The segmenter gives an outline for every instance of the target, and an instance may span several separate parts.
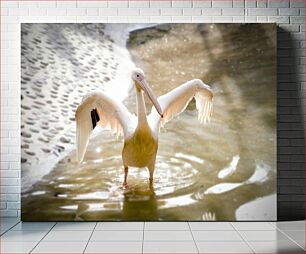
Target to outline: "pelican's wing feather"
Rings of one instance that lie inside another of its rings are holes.
[[[110,131],[118,136],[123,135],[127,136],[130,130],[131,124],[134,120],[135,116],[131,114],[123,104],[113,99],[109,96],[104,93],[100,92],[93,92],[86,95],[83,99],[81,103],[78,107],[75,113],[77,134],[76,133],[77,145],[77,159],[80,163],[83,160],[89,140],[90,135],[93,130],[97,124],[106,129]]]
[[[184,111],[191,100],[195,97],[196,103],[196,107],[198,111],[198,118],[201,123],[206,123],[204,122],[209,121],[212,114],[212,109],[213,93],[209,86],[205,84],[199,79],[195,79],[185,83],[165,94],[157,98],[162,110],[163,114],[163,118],[161,118],[153,106],[152,111],[149,116],[149,120],[150,124],[153,128],[158,130],[160,124],[164,125],[174,117]]]

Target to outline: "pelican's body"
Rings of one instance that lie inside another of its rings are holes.
[[[97,124],[107,129],[109,129],[115,134],[124,136],[124,144],[122,152],[123,165],[125,170],[124,182],[125,186],[127,183],[128,167],[147,167],[150,174],[150,185],[153,185],[153,177],[158,146],[158,137],[160,126],[170,120],[176,115],[184,111],[191,99],[195,96],[197,109],[199,110],[199,119],[201,123],[209,119],[212,112],[212,102],[213,94],[209,87],[200,80],[197,79],[189,81],[157,99],[154,96],[150,88],[145,80],[143,72],[139,69],[132,74],[136,91],[137,107],[137,117],[129,112],[124,105],[108,95],[101,92],[95,92],[87,95],[77,109],[76,113],[77,129],[77,158],[80,163],[83,160],[89,140],[90,134]],[[145,92],[153,103],[152,111],[147,117],[143,94]]]

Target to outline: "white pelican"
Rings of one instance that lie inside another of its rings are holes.
[[[77,136],[77,159],[79,163],[82,162],[89,140],[90,134],[97,124],[111,131],[115,134],[124,136],[124,144],[122,152],[122,156],[124,169],[124,185],[127,185],[128,167],[147,167],[149,171],[150,186],[153,186],[153,177],[158,146],[158,137],[160,126],[171,120],[174,116],[184,111],[193,97],[196,99],[196,107],[198,110],[198,120],[203,123],[210,119],[212,112],[212,107],[213,93],[209,86],[205,84],[199,79],[190,80],[169,92],[157,98],[153,94],[148,84],[145,79],[144,73],[141,69],[137,69],[132,72],[132,78],[136,89],[137,109],[137,117],[129,112],[124,105],[102,92],[94,92],[86,95],[76,110]],[[151,112],[147,118],[143,93],[145,92],[153,104]]]

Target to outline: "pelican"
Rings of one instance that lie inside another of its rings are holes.
[[[77,159],[80,164],[83,161],[90,135],[97,124],[119,136],[124,136],[124,144],[122,152],[122,158],[124,170],[124,178],[123,185],[127,186],[128,167],[147,167],[149,171],[149,180],[150,186],[153,186],[153,177],[158,146],[158,137],[160,126],[171,120],[175,116],[183,112],[193,97],[196,101],[196,107],[198,111],[198,118],[201,123],[204,123],[210,119],[212,112],[213,93],[209,86],[204,83],[199,79],[193,79],[181,85],[167,93],[157,98],[154,95],[145,78],[144,72],[140,69],[132,70],[132,79],[136,91],[137,115],[131,114],[123,104],[110,96],[102,92],[93,92],[86,95],[76,110],[76,127]],[[153,105],[151,112],[147,117],[144,99],[144,92],[148,97]]]

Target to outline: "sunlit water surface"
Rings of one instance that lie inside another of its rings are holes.
[[[133,46],[131,52],[137,63],[148,72],[148,80],[158,95],[197,75],[211,85],[215,95],[213,117],[211,123],[204,125],[199,124],[193,102],[185,112],[161,129],[153,189],[149,188],[148,180],[149,174],[147,169],[129,168],[128,188],[122,188],[123,176],[123,168],[121,154],[123,144],[121,139],[117,140],[108,132],[100,132],[90,141],[84,164],[77,165],[74,150],[65,158],[46,176],[23,194],[22,215],[27,220],[237,220],[236,211],[240,206],[249,202],[275,193],[276,187],[275,76],[273,52],[267,59],[265,50],[273,51],[274,47],[262,41],[261,34],[255,34],[247,52],[240,46],[224,40],[219,48],[212,49],[199,58],[193,56],[185,58],[186,66],[170,64],[157,49],[164,41],[153,41],[140,46]],[[208,53],[214,53],[216,58],[240,60],[233,66],[229,64],[212,68],[212,61]],[[189,46],[202,52],[203,42],[199,41],[200,36],[189,28],[186,36],[192,37],[195,42]],[[172,41],[172,50],[176,46],[178,51],[182,52],[183,42],[176,40],[174,34],[161,39]],[[160,54],[160,62],[149,69],[146,57],[156,58]],[[135,96],[131,97],[126,103],[131,111],[135,110]],[[266,213],[264,206],[262,218],[269,220],[274,219],[273,214]],[[180,69],[193,67],[190,76],[185,76]],[[246,37],[239,35],[242,45],[251,41]],[[165,82],[165,77],[157,74],[163,71],[167,73],[169,82]],[[210,39],[218,45],[220,37],[216,36]],[[205,63],[199,64],[200,59],[207,59]],[[217,30],[214,34],[227,32]],[[227,68],[233,68],[232,73]],[[148,102],[148,109],[152,106]]]

